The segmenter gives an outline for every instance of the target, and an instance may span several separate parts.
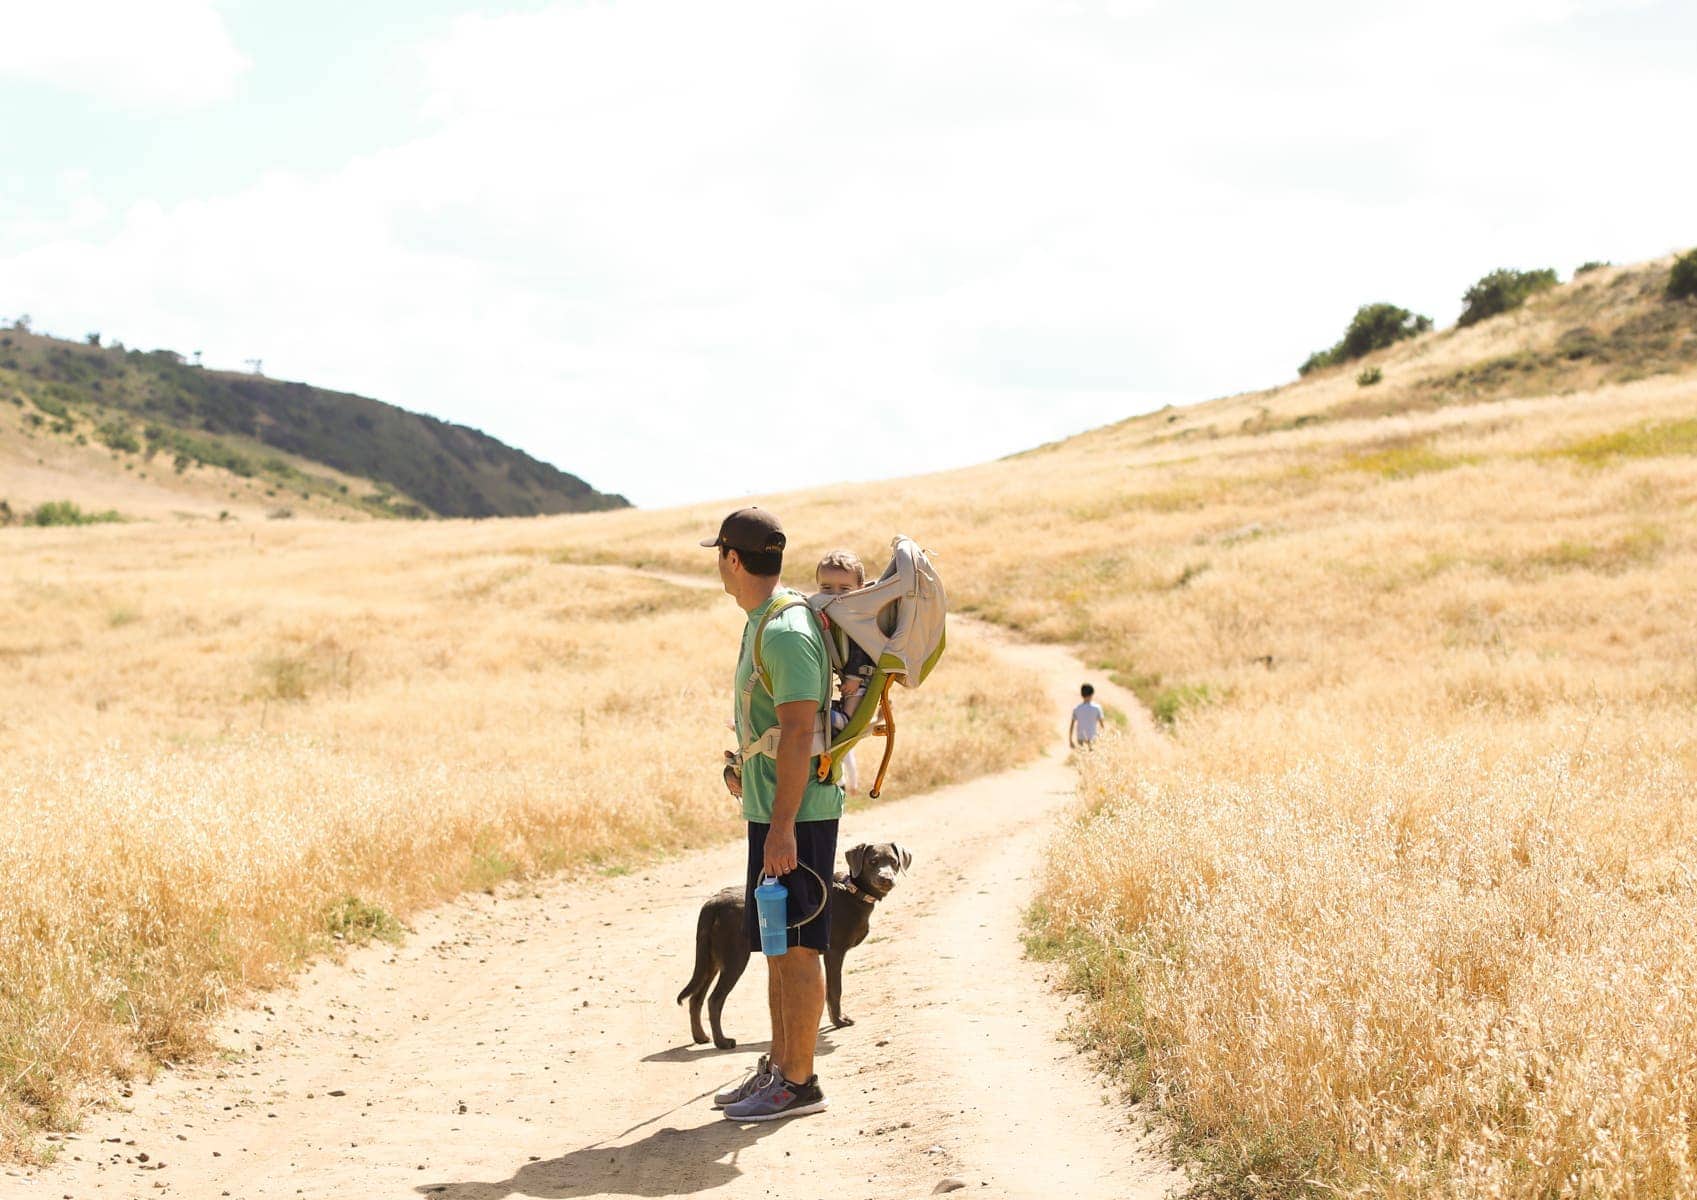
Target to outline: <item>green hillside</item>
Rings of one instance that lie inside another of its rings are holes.
[[[364,397],[255,375],[204,369],[167,350],[144,351],[65,341],[14,328],[0,333],[0,397],[26,409],[25,420],[41,435],[102,443],[116,454],[137,454],[182,472],[210,466],[281,489],[329,499],[376,515],[464,517],[525,516],[627,507],[624,497],[597,491],[586,482],[480,432]],[[336,475],[371,481],[371,488],[356,488]],[[319,474],[312,464],[321,464],[337,474]]]

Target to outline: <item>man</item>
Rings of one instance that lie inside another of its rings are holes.
[[[1094,700],[1094,687],[1086,682],[1081,688],[1081,703],[1074,708],[1068,732],[1069,748],[1075,748],[1079,746],[1092,747],[1098,736],[1104,715],[1103,709]]]
[[[716,537],[700,544],[718,549],[718,570],[725,590],[748,615],[735,676],[738,743],[743,749],[741,779],[742,812],[748,826],[746,921],[752,951],[761,950],[753,891],[762,876],[778,877],[788,889],[790,921],[799,921],[827,900],[835,863],[837,831],[845,800],[840,784],[818,781],[816,755],[830,705],[832,680],[829,658],[817,621],[797,592],[778,586],[786,537],[776,517],[760,508],[744,508],[725,518]],[[815,1045],[826,994],[820,956],[828,947],[829,913],[822,908],[816,918],[789,930],[788,952],[766,959],[772,1032],[769,1050],[746,1081],[714,1098],[728,1120],[767,1121],[823,1111],[828,1105],[814,1071]]]

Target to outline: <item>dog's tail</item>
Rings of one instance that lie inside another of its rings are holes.
[[[692,994],[705,993],[716,971],[712,952],[711,925],[715,917],[712,905],[704,905],[699,915],[696,936],[696,952],[693,976],[676,998],[676,1003],[681,1004]]]

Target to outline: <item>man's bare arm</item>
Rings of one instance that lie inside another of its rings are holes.
[[[814,734],[819,706],[815,700],[807,699],[779,704],[776,709],[780,731],[780,740],[775,757],[776,783],[772,820],[765,843],[764,868],[767,875],[782,875],[796,869],[797,858],[794,826],[808,780]]]

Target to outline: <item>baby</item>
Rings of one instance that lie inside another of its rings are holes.
[[[850,638],[841,677],[839,698],[832,705],[832,730],[843,729],[857,709],[864,694],[865,685],[873,670],[873,662],[865,651]],[[835,550],[823,556],[816,569],[816,582],[820,593],[835,595],[855,590],[865,584],[865,568],[858,556],[847,550]]]

